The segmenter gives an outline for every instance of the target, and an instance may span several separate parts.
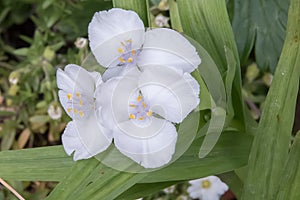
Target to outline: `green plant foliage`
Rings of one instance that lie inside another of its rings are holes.
[[[282,48],[285,35],[285,30],[287,19],[287,13],[289,4],[289,0],[268,0],[264,1],[254,0],[236,0],[234,3],[234,11],[232,24],[242,65],[246,62],[253,48],[254,48],[256,62],[263,71],[270,70],[274,73]]]
[[[293,144],[290,150],[283,172],[284,172],[284,176],[281,177],[281,183],[279,187],[276,199],[280,200],[293,199],[299,199],[300,197],[299,186],[300,188],[300,175],[299,171],[300,167],[299,164],[300,144],[300,137],[299,132],[298,132],[293,142]]]
[[[292,0],[289,12],[289,19],[287,25],[287,34],[282,53],[275,73],[274,78],[265,102],[265,105],[250,155],[249,160],[248,176],[246,180],[242,199],[275,199],[277,193],[279,188],[281,178],[286,175],[286,171],[284,170],[284,166],[287,160],[292,129],[297,95],[299,85],[300,65],[299,51],[300,23],[300,0]]]

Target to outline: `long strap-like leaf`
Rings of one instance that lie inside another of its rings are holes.
[[[274,77],[273,81],[265,102],[265,105],[259,127],[253,145],[249,159],[249,169],[248,176],[245,183],[245,187],[242,199],[246,200],[261,199],[268,200],[274,199],[280,184],[280,180],[282,176],[285,176],[284,165],[287,159],[288,155],[291,133],[294,119],[295,107],[299,84],[300,64],[300,45],[299,41],[300,35],[300,0],[292,0],[289,13],[287,28],[287,33],[283,49]]]

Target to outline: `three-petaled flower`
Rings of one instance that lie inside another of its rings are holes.
[[[142,21],[135,12],[116,8],[106,11],[96,12],[88,28],[89,38],[91,50],[98,62],[103,66],[108,68],[103,75],[103,79],[106,80],[111,77],[122,74],[132,67],[137,66],[142,69],[150,64],[154,64],[167,66],[183,72],[192,72],[200,64],[201,60],[198,55],[195,48],[191,45],[187,39],[177,32],[173,30],[164,28],[150,29],[146,30]]]
[[[208,200],[219,200],[221,195],[222,195],[228,190],[228,186],[219,179],[218,177],[214,176],[209,176],[207,177],[195,180],[189,181],[190,185],[187,190],[190,196],[195,199]]]
[[[64,71],[58,68],[57,75],[57,84],[59,89],[59,98],[62,105],[66,112],[72,119],[72,121],[68,123],[66,128],[62,136],[62,140],[64,148],[67,154],[70,155],[75,151],[74,156],[74,160],[87,159],[107,149],[111,143],[112,139],[110,132],[101,125],[101,119],[97,119],[94,103],[94,94],[96,87],[102,84],[101,74],[94,72],[91,73],[80,67],[74,64],[70,64],[65,67]]]
[[[177,132],[175,127],[172,123],[179,123],[199,104],[199,86],[195,79],[188,73],[181,74],[174,70],[164,66],[153,65],[148,67],[142,72],[134,68],[130,70],[122,76],[114,77],[109,80],[96,90],[96,106],[102,108],[98,113],[98,118],[106,119],[105,127],[112,129],[115,147],[122,153],[141,165],[146,168],[156,168],[168,163],[171,159],[175,149],[177,138]]]

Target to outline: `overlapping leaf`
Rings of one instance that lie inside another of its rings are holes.
[[[267,0],[263,1],[257,0],[235,0],[234,13],[232,24],[242,64],[246,62],[252,49],[254,48],[255,54],[255,59],[259,67],[264,70],[270,69],[273,73],[274,72],[281,52],[285,35],[285,30],[287,18],[287,13],[289,4],[289,0]]]

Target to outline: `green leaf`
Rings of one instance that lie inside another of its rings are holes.
[[[274,199],[279,186],[280,181],[283,176],[285,176],[284,165],[287,159],[291,134],[294,119],[295,107],[299,84],[300,66],[300,56],[299,58],[300,48],[299,42],[300,34],[300,0],[292,0],[289,12],[289,16],[287,26],[287,33],[282,53],[268,94],[266,98],[262,115],[249,158],[249,170],[244,189],[242,199]]]
[[[243,166],[247,164],[247,160],[249,152],[252,142],[252,137],[247,135],[236,132],[224,132],[211,152],[204,158],[198,160],[198,155],[199,143],[203,142],[203,137],[198,139],[194,141],[192,145],[184,155],[174,163],[167,167],[160,170],[148,173],[147,177],[141,180],[141,182],[146,183],[157,182],[172,181],[187,180],[194,179],[206,176],[213,174],[218,174],[226,172]]]
[[[179,32],[183,32],[181,23],[179,14],[177,2],[174,0],[168,0],[168,2],[170,9],[170,16],[172,29],[173,29]]]
[[[113,6],[116,7],[131,10],[135,11],[137,13],[144,23],[144,26],[148,28],[151,23],[150,20],[149,4],[148,0],[113,0]]]
[[[153,183],[149,183],[137,184],[130,188],[119,196],[118,195],[117,200],[118,200],[137,199],[149,195],[153,194],[153,193],[163,189],[165,188],[176,184],[180,182],[176,181],[172,181],[170,182]]]
[[[300,131],[298,131],[298,132],[293,143],[293,145],[290,150],[288,158],[283,171],[284,171],[284,175],[281,180],[278,192],[277,197],[278,200],[282,200],[291,199],[291,200],[296,199],[300,199],[300,190],[299,192],[300,184],[300,164],[299,160],[300,154]]]
[[[35,180],[46,181],[60,181],[66,174],[66,173],[74,163],[71,157],[68,157],[65,153],[62,146],[54,146],[50,147],[46,147],[29,149],[5,151],[0,152],[0,177],[4,179],[12,180],[29,181]]]
[[[93,199],[106,199],[108,200],[113,199],[130,187],[142,178],[143,178],[144,174],[139,174],[125,173],[121,171],[117,171],[102,164],[98,161],[93,158],[91,159],[78,161],[72,168],[64,180],[62,180],[49,196],[47,199],[49,200],[64,199],[74,199],[78,200]]]
[[[27,56],[28,52],[29,49],[27,48],[20,48],[18,49],[13,51],[14,54],[18,56]]]
[[[218,175],[221,180],[225,182],[229,187],[231,191],[233,191],[234,194],[237,199],[241,199],[240,198],[242,191],[243,187],[243,183],[241,179],[237,176],[235,172],[231,171],[232,172],[228,172]]]
[[[206,135],[199,152],[199,157],[202,158],[206,156],[212,149],[218,140],[222,131],[224,127],[226,115],[226,98],[225,87],[221,76],[215,63],[205,49],[198,43],[193,40],[193,39],[186,36],[189,41],[194,45],[202,60],[200,66],[192,74],[198,81],[200,85],[200,102],[199,109],[207,108],[211,109],[211,117],[209,121],[200,131],[200,136]],[[204,84],[203,79],[208,89],[208,91],[202,88]],[[199,77],[198,70],[202,76]]]
[[[236,0],[235,3],[234,14],[232,24],[242,64],[246,62],[254,45],[255,57],[256,61],[259,67],[264,70],[270,69],[273,73],[274,72],[281,52],[285,35],[285,29],[286,25],[289,0],[268,0],[264,1],[256,0]]]
[[[244,105],[241,94],[241,77],[238,54],[234,38],[226,8],[226,4],[225,1],[211,0],[205,0],[193,1],[177,0],[181,22],[184,33],[196,40],[207,52],[217,66],[220,73],[223,79],[224,85],[227,73],[234,73],[234,80],[232,86],[226,86],[226,88],[232,87],[231,91],[232,95],[232,102],[226,102],[231,103],[234,109],[234,119],[240,122],[240,126],[238,127],[243,133],[245,130],[244,109]],[[236,64],[234,69],[228,69],[228,61],[226,58],[226,54],[224,46],[232,52]],[[202,76],[201,68],[200,64],[199,70]],[[200,57],[204,56],[199,53]],[[208,87],[211,93],[209,86]],[[229,112],[230,110],[225,111]]]

